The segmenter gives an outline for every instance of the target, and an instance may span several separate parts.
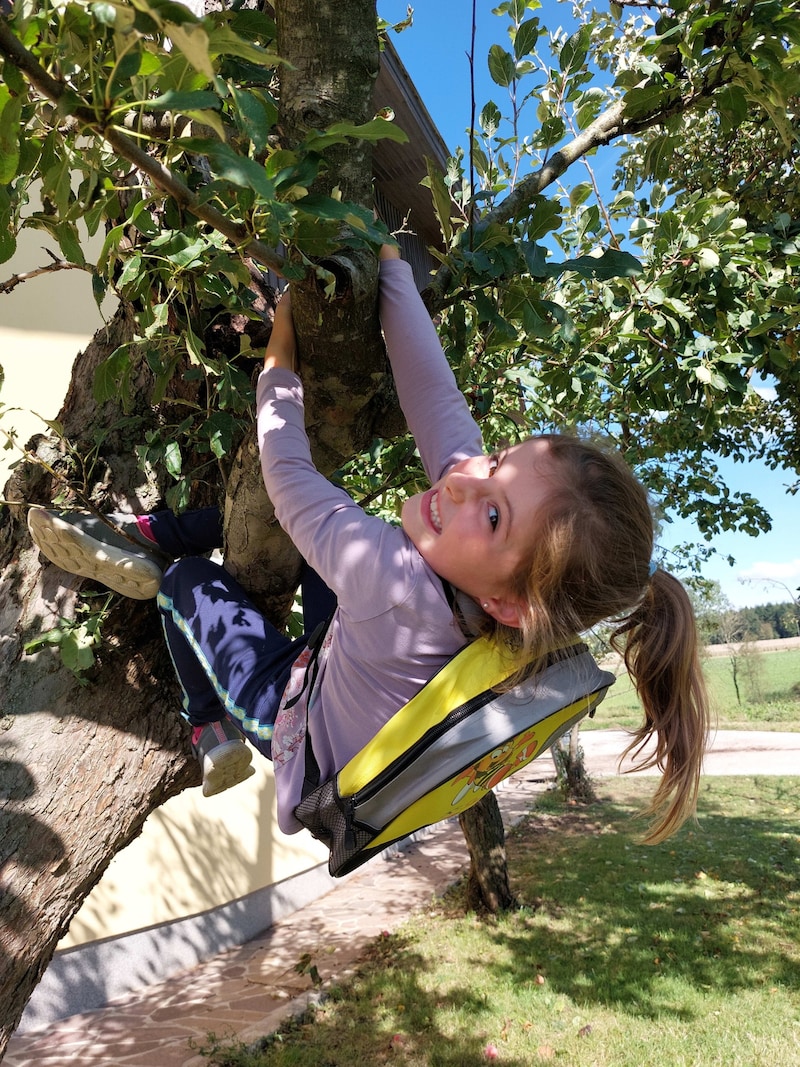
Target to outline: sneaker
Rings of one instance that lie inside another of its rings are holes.
[[[131,541],[88,511],[58,511],[32,507],[28,513],[28,528],[35,543],[47,559],[66,572],[96,581],[127,597],[141,600],[153,598],[157,595],[164,569],[169,561],[155,546],[147,543],[139,532],[134,515],[114,515],[108,518],[133,537]]]
[[[228,719],[219,722],[214,722],[201,727],[195,727],[192,738],[192,748],[201,765],[203,776],[202,792],[204,796],[209,797],[228,789],[248,779],[256,772],[251,765],[252,753],[241,734]]]

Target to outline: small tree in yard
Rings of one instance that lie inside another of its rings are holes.
[[[68,922],[115,854],[137,834],[150,811],[198,779],[174,713],[177,697],[156,621],[141,605],[113,598],[88,611],[75,582],[45,567],[25,532],[25,506],[55,500],[107,510],[124,501],[139,510],[220,502],[226,513],[227,565],[278,624],[289,612],[299,560],[272,520],[250,429],[251,379],[270,325],[274,297],[263,267],[291,281],[314,459],[325,474],[340,469],[354,494],[387,511],[420,481],[391,396],[376,317],[376,249],[384,235],[371,216],[371,147],[377,137],[403,137],[386,117],[375,117],[371,91],[380,58],[376,14],[372,0],[275,0],[275,19],[252,4],[223,5],[202,18],[170,0],[104,0],[0,7],[0,262],[13,255],[19,228],[37,228],[56,251],[51,269],[84,269],[98,299],[112,292],[119,302],[108,324],[75,360],[69,391],[50,433],[34,440],[7,487],[0,525],[3,631],[0,678],[4,695],[1,854],[4,874],[0,1054]],[[498,96],[476,113],[474,137],[443,175],[431,167],[428,182],[446,247],[425,297],[488,442],[564,425],[608,432],[665,502],[712,532],[721,527],[757,530],[768,521],[752,497],[728,494],[712,457],[760,454],[798,469],[797,224],[791,204],[776,197],[796,176],[799,19],[794,1],[722,5],[688,2],[595,12],[581,3],[574,32],[549,31],[538,21],[536,0],[509,0],[498,7],[505,34],[487,58]],[[512,901],[491,800],[465,820],[485,900],[496,908]],[[677,146],[698,146],[701,132],[737,161],[759,144],[758,174],[769,168],[782,179],[746,200],[748,176],[726,185],[704,170],[702,150],[671,169]],[[618,145],[620,169],[612,198],[601,197],[592,162]],[[783,404],[773,406],[748,386],[753,373],[773,375]],[[87,263],[78,224],[106,237],[98,262]],[[50,643],[30,657],[24,647],[45,633]],[[31,201],[33,183],[41,182],[41,208]]]
[[[738,705],[742,704],[740,683],[743,663],[746,634],[746,630],[742,613],[730,608],[720,615],[718,622],[719,633],[726,648],[731,671],[732,680]]]

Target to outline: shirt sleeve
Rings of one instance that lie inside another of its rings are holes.
[[[479,428],[473,418],[447,361],[433,323],[415,287],[410,264],[399,259],[382,261],[380,271],[380,314],[387,350],[404,416],[415,440],[426,472],[431,482],[436,482],[455,461],[482,453],[483,444]]]
[[[402,530],[368,514],[344,491],[319,473],[313,463],[304,422],[303,388],[299,377],[287,369],[275,368],[261,373],[257,387],[257,416],[262,475],[279,522],[305,560],[336,594],[341,607],[358,619],[372,618],[404,600],[413,584],[418,566],[415,549]]]

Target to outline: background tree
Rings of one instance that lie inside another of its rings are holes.
[[[81,615],[77,581],[61,586],[26,538],[23,504],[63,499],[107,509],[124,500],[142,509],[225,500],[228,565],[278,622],[286,616],[297,560],[274,526],[248,430],[252,373],[268,327],[272,297],[263,266],[292,280],[315,459],[327,474],[351,460],[341,477],[378,510],[394,511],[401,456],[405,490],[417,488],[407,442],[394,439],[397,426],[375,318],[375,247],[382,238],[370,211],[369,146],[378,136],[401,136],[370,112],[369,91],[379,61],[375,9],[367,0],[276,2],[276,19],[241,5],[200,18],[169,0],[99,1],[33,9],[21,2],[0,24],[0,257],[9,258],[20,226],[42,229],[60,250],[59,265],[89,270],[97,298],[112,291],[120,301],[112,320],[75,364],[68,395],[50,436],[33,442],[36,459],[19,466],[8,487],[0,528],[3,574],[4,808],[0,844],[4,865],[3,1042],[84,895],[158,804],[197,779],[171,708],[175,699],[157,625],[141,606],[103,597],[100,610]],[[796,380],[797,252],[788,210],[765,219],[739,210],[739,189],[686,189],[666,167],[670,144],[702,113],[731,133],[744,117],[779,130],[778,165],[792,172],[799,24],[795,3],[682,3],[600,13],[579,5],[575,32],[548,32],[533,13],[537,0],[513,0],[498,7],[508,35],[487,57],[499,97],[476,112],[475,137],[443,176],[430,167],[429,183],[447,248],[427,294],[458,376],[490,440],[562,425],[609,432],[664,502],[714,528],[757,529],[768,522],[753,498],[728,495],[710,456],[763,452],[765,423],[791,444],[796,424],[750,389],[752,374],[770,373],[788,390]],[[613,143],[628,145],[627,167],[610,204],[601,196],[591,161]],[[78,222],[106,235],[98,263],[86,263]],[[51,632],[53,645],[26,659],[25,642]],[[83,687],[55,656],[59,647],[73,667],[86,668]],[[585,180],[563,186],[566,171],[582,167]],[[43,183],[41,209],[30,198],[36,181]],[[797,466],[796,439],[785,455]]]

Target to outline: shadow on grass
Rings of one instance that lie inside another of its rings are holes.
[[[500,924],[496,936],[507,947],[509,963],[496,968],[497,981],[525,982],[543,974],[550,990],[567,996],[583,1008],[599,1005],[639,1016],[691,1018],[695,1012],[686,990],[711,990],[729,995],[761,985],[800,987],[800,958],[796,949],[800,927],[800,840],[797,833],[800,800],[786,780],[752,779],[749,798],[739,793],[735,803],[758,805],[758,815],[729,814],[730,788],[722,779],[704,787],[700,825],[688,828],[662,846],[637,845],[629,805],[609,801],[567,814],[534,816],[510,842],[509,861],[518,884],[537,889],[537,909],[528,920]]]
[[[523,823],[508,837],[509,865],[515,891],[530,904],[517,912],[480,922],[458,912],[457,894],[415,920],[407,931],[377,939],[353,980],[332,990],[320,1007],[249,1050],[210,1058],[210,1063],[240,1067],[354,1067],[396,1063],[441,1067],[476,1067],[487,1062],[486,1045],[501,1038],[505,1008],[517,996],[515,1027],[567,999],[587,1017],[600,1008],[631,1018],[690,1023],[708,1011],[707,993],[729,997],[758,987],[800,987],[800,840],[797,831],[800,802],[788,779],[737,780],[737,787],[718,779],[703,788],[701,826],[686,829],[664,846],[638,846],[630,814],[641,802],[641,782],[619,782],[594,805],[567,809],[554,800]],[[523,1067],[541,1061],[535,1038],[524,1056],[507,1044],[501,1051],[502,1064]]]

